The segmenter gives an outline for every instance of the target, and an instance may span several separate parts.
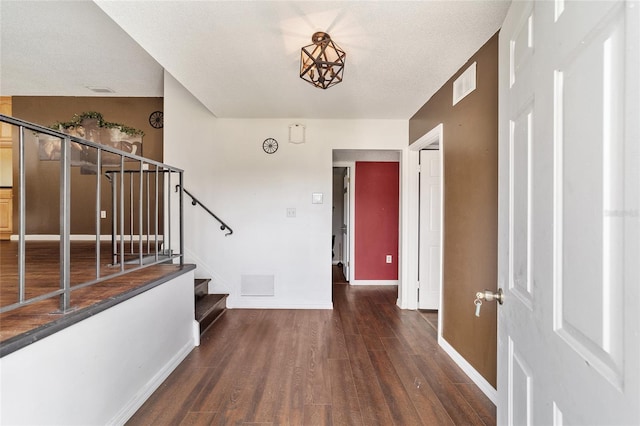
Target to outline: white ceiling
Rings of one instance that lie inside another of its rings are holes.
[[[87,87],[108,87],[115,91],[111,96],[162,96],[162,68],[166,69],[216,116],[234,118],[341,118],[408,119],[499,29],[509,5],[507,0],[445,1],[157,1],[110,0],[42,1],[0,0],[0,95],[105,96],[90,91]],[[311,43],[311,35],[316,31],[326,31],[347,53],[343,82],[326,90],[315,88],[298,77],[300,48]]]

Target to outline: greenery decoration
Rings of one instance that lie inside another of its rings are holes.
[[[54,130],[73,129],[82,125],[82,121],[86,119],[96,119],[98,127],[111,129],[116,128],[127,135],[134,136],[144,136],[144,132],[140,130],[117,123],[105,121],[101,113],[93,111],[89,111],[78,114],[74,114],[71,121],[67,122],[56,122],[49,127]]]

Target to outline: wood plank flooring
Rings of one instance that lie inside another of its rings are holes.
[[[404,311],[396,308],[397,288],[388,286],[349,286],[339,280],[334,267],[333,310],[228,310],[203,337],[201,342],[130,420],[129,425],[471,425],[496,425],[496,408],[438,346],[436,329],[418,311]]]
[[[60,313],[58,298],[49,299],[0,314],[0,344],[6,341],[60,319],[66,315],[72,315],[80,309],[95,305],[100,302],[140,287],[175,272],[180,269],[179,265],[156,265],[97,284],[73,291],[71,295],[72,312]],[[25,261],[26,267],[26,293],[27,299],[59,289],[60,266],[59,243],[48,241],[27,241]],[[18,302],[18,244],[14,241],[0,241],[0,305],[5,306]],[[71,282],[72,286],[95,278],[96,262],[95,242],[80,242],[74,241],[71,245]],[[102,276],[116,272],[120,269],[109,266],[111,250],[110,243],[102,243],[101,248],[100,268]],[[138,265],[125,265],[126,270]]]

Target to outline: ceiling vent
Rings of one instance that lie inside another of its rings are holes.
[[[476,89],[476,62],[474,62],[454,81],[453,86],[453,105],[455,105],[461,100],[469,94]]]
[[[96,87],[86,86],[88,89],[96,93],[115,93],[115,91],[107,87]]]

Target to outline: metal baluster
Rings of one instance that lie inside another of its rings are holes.
[[[112,265],[117,265],[118,261],[117,256],[118,258],[117,231],[118,218],[117,199],[117,190],[118,184],[117,173],[109,172],[108,177],[111,183],[112,193],[111,209],[112,213]]]
[[[133,255],[134,253],[134,242],[133,238],[134,228],[134,200],[133,187],[134,189],[133,182],[133,173],[129,173],[129,188],[130,194],[129,198],[130,204],[130,210],[129,208],[130,216],[129,224],[130,228],[130,254]]]
[[[180,241],[179,239],[180,249],[180,265],[184,267],[184,229],[183,212],[184,214],[183,205],[184,192],[183,187],[183,172],[179,172],[180,193],[179,194],[179,235]]]
[[[120,254],[120,270],[123,271],[124,269],[124,206],[124,156],[120,155],[120,236]]]
[[[96,279],[101,277],[100,276],[101,241],[101,150],[100,148],[97,149],[96,168],[96,217],[95,215],[96,223]]]
[[[70,308],[70,199],[71,195],[70,178],[70,156],[71,140],[67,135],[62,141],[60,163],[60,287],[63,292],[60,296],[60,310],[64,312]]]
[[[169,256],[171,256],[171,186],[171,178],[172,170],[169,170],[168,175],[168,185],[166,186],[167,190],[167,199],[165,209],[167,212],[167,219],[166,221],[168,229],[164,229],[166,244],[164,252]]]
[[[155,225],[154,234],[155,232],[155,261],[159,260],[158,259],[158,238],[159,216],[159,202],[160,194],[158,186],[159,184],[159,169],[156,165],[155,176],[155,186],[154,190],[155,198],[155,213],[154,217]]]
[[[147,249],[146,254],[150,256],[150,198],[150,192],[149,177],[149,173],[145,173],[146,193],[146,237]]]
[[[19,140],[19,199],[19,227],[18,236],[19,240],[18,247],[18,267],[19,289],[19,303],[25,302],[26,283],[25,282],[25,265],[26,249],[25,245],[26,225],[26,181],[25,158],[24,127],[20,125]]]
[[[139,219],[138,217],[139,235],[139,264],[142,265],[143,263],[143,238],[142,234],[143,230],[143,175],[144,171],[143,167],[143,163],[144,162],[140,161],[139,174],[139,186],[138,207]]]

